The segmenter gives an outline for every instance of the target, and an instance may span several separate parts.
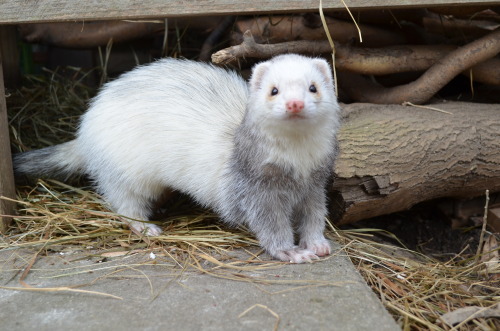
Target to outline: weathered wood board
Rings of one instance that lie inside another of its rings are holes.
[[[6,102],[5,97],[5,90],[2,77],[3,77],[2,62],[2,55],[0,52],[0,196],[11,198],[15,198],[15,190],[11,158],[11,154],[7,116]],[[13,215],[14,211],[14,203],[0,198],[0,232],[5,232],[12,218],[7,215]]]
[[[129,0],[110,0],[106,1],[98,0],[77,1],[73,0],[1,0],[0,5],[0,24],[34,23],[39,22],[112,20],[117,19],[138,19],[187,16],[275,13],[290,13],[297,12],[318,11],[319,5],[319,0],[256,0],[252,1],[232,0],[187,0],[183,1],[165,0],[145,0],[141,1]],[[500,1],[460,0],[348,0],[347,3],[350,9],[401,8],[445,6],[485,5],[492,4],[500,5]],[[324,10],[331,9],[344,10],[344,6],[340,0],[323,0],[323,6]]]

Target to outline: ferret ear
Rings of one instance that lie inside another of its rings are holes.
[[[250,81],[250,86],[251,90],[256,90],[260,89],[262,84],[263,78],[265,74],[269,69],[270,65],[268,62],[263,62],[254,66],[252,70],[252,73]]]
[[[317,58],[312,60],[314,65],[324,77],[325,81],[333,84],[333,80],[332,73],[330,66],[326,60]]]

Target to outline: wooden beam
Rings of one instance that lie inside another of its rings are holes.
[[[128,19],[138,19],[189,16],[247,14],[309,12],[318,12],[319,0],[256,0],[252,1],[234,0],[187,0],[183,1],[167,0],[145,0],[141,1],[129,0],[112,1],[92,0],[81,1],[69,0],[1,0],[0,5],[0,24],[50,22]],[[358,9],[409,8],[422,7],[488,5],[500,5],[500,1],[466,0],[348,0],[348,5],[351,10]],[[323,0],[323,9],[346,10],[340,0]]]
[[[2,60],[2,55],[0,51],[0,196],[11,198],[15,198],[15,190],[11,154],[8,124],[6,103],[5,96],[5,91],[3,79]],[[0,232],[4,232],[7,228],[11,220],[11,217],[1,215],[13,215],[14,211],[14,203],[0,198]]]
[[[18,46],[17,41],[17,35],[16,26],[12,25],[7,25],[5,26],[0,26],[0,53],[2,53],[3,57],[2,61],[3,65],[3,74],[5,86],[12,88],[16,87],[20,84],[21,80],[21,76],[19,60],[20,59]]]

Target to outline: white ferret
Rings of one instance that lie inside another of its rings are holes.
[[[87,173],[110,205],[134,231],[154,236],[161,233],[160,227],[147,222],[155,202],[168,187],[186,193],[204,206],[213,208],[227,224],[246,224],[270,255],[281,260],[299,263],[330,254],[330,246],[324,235],[326,208],[326,184],[333,167],[337,149],[336,135],[339,125],[339,106],[335,95],[330,66],[323,60],[291,54],[279,56],[254,66],[249,85],[236,73],[206,64],[186,60],[164,59],[137,68],[106,84],[91,102],[88,110],[83,116],[75,139],[67,143],[14,155],[15,175],[44,176],[58,176],[79,173]],[[299,236],[298,247],[294,243],[294,232]]]

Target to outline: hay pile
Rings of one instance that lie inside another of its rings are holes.
[[[469,307],[478,307],[484,311],[500,302],[500,267],[498,263],[498,246],[493,248],[496,253],[496,262],[489,264],[485,260],[474,264],[475,256],[458,255],[447,261],[443,262],[415,252],[378,242],[372,239],[378,230],[362,229],[356,232],[348,231],[335,231],[333,238],[343,245],[345,251],[374,291],[379,296],[386,307],[405,330],[446,330],[451,329],[440,320],[444,314]],[[454,321],[456,330],[497,330],[500,325],[499,320],[491,319],[469,319],[470,311],[462,310],[458,316],[449,316],[447,320]],[[491,313],[498,318],[498,307],[496,313]]]
[[[143,251],[160,253],[173,261],[172,268],[192,267],[202,269],[200,261],[208,261],[217,264],[220,269],[259,268],[278,263],[260,260],[257,242],[245,229],[228,229],[223,227],[210,212],[195,207],[185,197],[176,197],[169,202],[169,213],[161,222],[166,230],[163,235],[152,240],[135,236],[119,222],[118,216],[110,212],[99,196],[94,193],[85,181],[72,185],[51,181],[39,180],[36,185],[18,186],[18,216],[9,232],[1,237],[0,250],[31,249],[35,251],[54,249],[60,249],[61,245],[70,249],[92,249],[112,257],[113,252]],[[329,237],[343,245],[343,252],[351,259],[363,276],[404,330],[447,330],[451,328],[440,319],[448,312],[458,312],[457,316],[448,316],[458,330],[491,330],[500,328],[500,323],[495,317],[495,310],[489,309],[500,302],[500,269],[498,257],[498,245],[494,246],[494,236],[489,237],[492,244],[482,251],[482,256],[468,256],[460,254],[445,262],[374,240],[377,230],[364,229],[355,231],[339,230],[330,224],[328,232]],[[75,69],[71,69],[74,73],[69,79],[55,72],[49,72],[48,78],[30,77],[27,86],[11,94],[8,98],[8,104],[12,142],[15,150],[25,150],[55,144],[72,138],[80,114],[85,110],[87,101],[96,91],[81,83],[87,74]],[[249,250],[250,260],[226,263],[212,256],[222,256],[236,248]],[[472,314],[461,309],[478,307]],[[217,273],[224,278],[229,274]]]

